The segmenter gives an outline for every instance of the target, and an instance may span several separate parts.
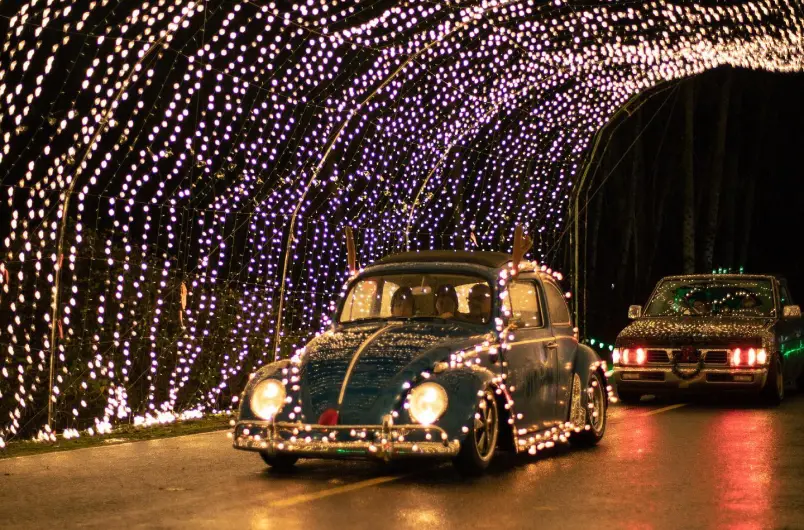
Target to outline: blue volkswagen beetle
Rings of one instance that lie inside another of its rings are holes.
[[[264,366],[251,379],[243,395],[233,435],[234,448],[258,452],[269,466],[279,469],[292,467],[299,458],[376,458],[386,460],[408,457],[450,458],[463,474],[482,474],[498,449],[533,453],[561,442],[595,445],[604,436],[609,395],[603,364],[594,351],[577,341],[564,295],[551,271],[522,260],[515,266],[511,255],[493,252],[423,251],[391,255],[354,274],[346,286],[330,329],[312,340],[292,358]]]

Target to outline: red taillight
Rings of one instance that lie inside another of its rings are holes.
[[[740,348],[736,348],[732,353],[731,358],[731,365],[734,366],[739,366],[741,363],[741,353],[742,353]]]
[[[748,354],[748,358],[747,360],[748,366],[754,366],[756,363],[756,351],[754,348],[750,348]]]
[[[757,363],[761,365],[763,365],[767,363],[767,354],[765,349],[759,349],[757,353]]]
[[[640,365],[644,364],[646,361],[646,353],[644,349],[640,348],[638,348],[636,352],[636,363]]]
[[[757,365],[764,365],[767,361],[767,353],[765,349],[760,349],[750,348],[746,351],[737,348],[731,351],[730,360],[730,365],[734,367],[753,367]]]
[[[636,350],[626,349],[620,350],[616,350],[613,359],[615,363],[619,361],[623,365],[644,365],[647,359],[646,351],[642,348],[637,348]]]

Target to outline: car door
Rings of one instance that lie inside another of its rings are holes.
[[[565,296],[556,284],[550,279],[544,279],[543,285],[552,335],[554,340],[546,345],[556,359],[556,397],[554,407],[554,420],[559,422],[568,420],[571,401],[575,356],[577,348],[577,342]]]
[[[536,430],[550,425],[554,417],[555,388],[554,381],[555,366],[547,345],[553,341],[552,333],[547,324],[544,310],[544,301],[539,283],[535,277],[522,277],[510,283],[508,300],[511,313],[509,339],[509,348],[505,353],[507,382],[514,401],[514,410],[517,416],[517,425],[519,429]]]

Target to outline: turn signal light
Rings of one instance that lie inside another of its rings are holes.
[[[767,360],[767,353],[765,349],[759,349],[751,348],[747,350],[737,348],[731,351],[730,362],[731,366],[736,367],[752,367],[766,364]]]

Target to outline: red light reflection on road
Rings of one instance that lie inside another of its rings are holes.
[[[633,495],[637,492],[652,492],[643,497],[628,510],[621,513],[619,527],[629,530],[650,530],[656,527],[656,522],[663,507],[655,500],[664,498],[660,493],[664,486],[662,479],[662,443],[655,416],[639,416],[630,418],[618,424],[617,441],[609,445],[613,451],[613,468],[618,469],[638,470],[638,472],[617,473],[617,485],[613,489],[617,495]]]
[[[775,426],[768,411],[746,410],[722,411],[712,422],[707,437],[708,443],[701,445],[710,451],[706,456],[712,461],[708,472],[714,474],[712,482],[717,485],[713,490],[714,510],[721,525],[731,528],[748,529],[774,527],[774,515],[772,507],[776,492],[776,485],[773,479],[773,453],[775,449]]]

